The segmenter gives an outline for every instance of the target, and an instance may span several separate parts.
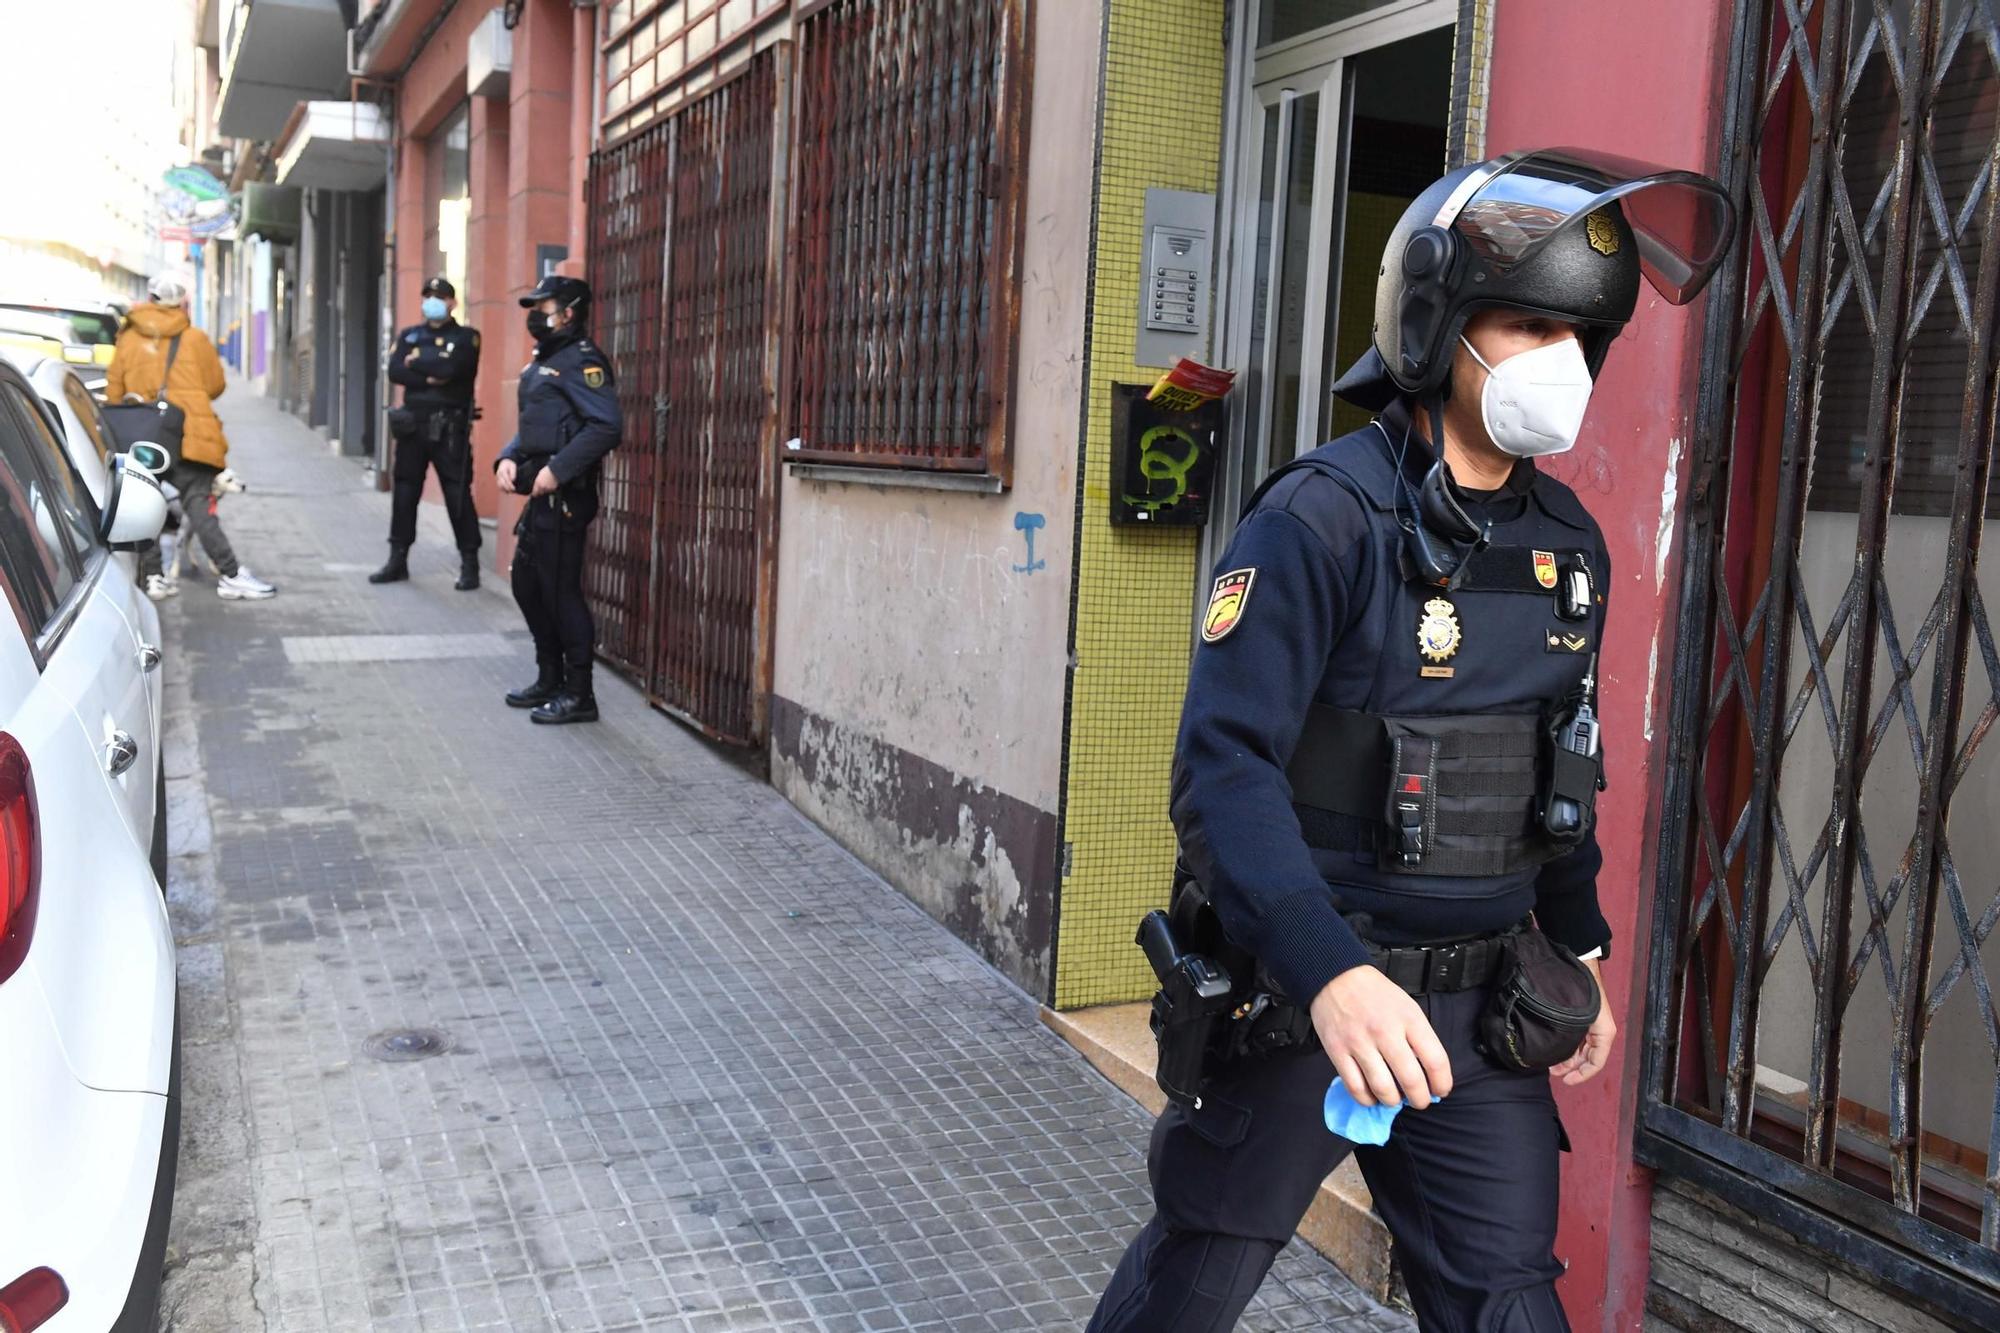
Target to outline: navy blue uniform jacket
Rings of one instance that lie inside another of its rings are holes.
[[[579,334],[542,340],[537,344],[533,359],[522,371],[518,392],[518,426],[516,435],[498,456],[527,465],[542,459],[563,486],[563,498],[579,521],[587,521],[596,511],[596,481],[601,460],[621,441],[622,415],[608,358],[587,338]],[[516,486],[525,493],[532,478],[533,468],[523,466]]]
[[[1556,621],[1553,597],[1442,590],[1404,581],[1399,524],[1432,457],[1428,444],[1411,431],[1403,468],[1412,490],[1396,488],[1394,454],[1383,429],[1373,425],[1313,451],[1329,471],[1296,466],[1275,481],[1240,524],[1215,571],[1217,578],[1254,570],[1232,628],[1194,653],[1174,765],[1172,813],[1187,866],[1207,892],[1231,941],[1255,954],[1288,997],[1307,1004],[1335,975],[1368,961],[1366,948],[1342,914],[1367,913],[1373,939],[1390,944],[1439,940],[1504,928],[1532,911],[1547,935],[1581,953],[1606,945],[1611,936],[1597,906],[1596,877],[1602,861],[1594,830],[1576,849],[1538,867],[1484,879],[1410,875],[1381,867],[1374,851],[1308,846],[1285,772],[1311,704],[1378,714],[1540,712],[1580,681],[1599,639],[1610,570],[1600,530],[1569,489],[1522,461],[1498,493],[1460,492],[1474,518],[1493,520],[1493,544],[1571,549],[1587,553],[1600,601],[1587,623]],[[1463,630],[1447,680],[1424,674],[1417,634],[1426,602],[1443,594],[1453,603]],[[1382,423],[1400,444],[1408,418],[1393,408]]]
[[[480,340],[477,331],[447,318],[441,325],[420,324],[401,330],[389,358],[388,374],[391,381],[405,388],[404,405],[411,408],[463,407],[472,403],[480,353]]]

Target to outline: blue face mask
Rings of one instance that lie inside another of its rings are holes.
[[[427,321],[441,321],[447,316],[449,308],[446,302],[441,298],[432,297],[423,299],[421,306],[422,313]]]

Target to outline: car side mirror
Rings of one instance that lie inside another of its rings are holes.
[[[127,456],[137,466],[157,478],[164,476],[170,464],[170,457],[165,448],[153,442],[141,441],[133,444],[125,451]]]
[[[156,540],[163,530],[167,516],[166,498],[152,473],[121,455],[114,458],[109,493],[100,524],[100,540],[114,548],[124,548]]]

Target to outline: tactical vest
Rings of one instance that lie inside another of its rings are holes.
[[[1508,876],[1561,856],[1582,840],[1601,781],[1601,761],[1562,750],[1555,738],[1573,713],[1600,639],[1608,562],[1590,518],[1569,490],[1537,473],[1524,495],[1502,497],[1487,509],[1494,517],[1489,545],[1469,558],[1447,587],[1426,583],[1408,557],[1403,525],[1417,520],[1386,449],[1367,445],[1373,430],[1319,448],[1271,474],[1251,505],[1284,473],[1310,468],[1355,494],[1372,512],[1373,543],[1348,574],[1359,579],[1349,617],[1286,770],[1302,832],[1316,851],[1352,854],[1365,879],[1426,876],[1471,880]],[[1551,836],[1542,815],[1556,798],[1577,801],[1583,818],[1570,837]]]

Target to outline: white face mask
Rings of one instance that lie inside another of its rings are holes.
[[[1464,337],[1460,337],[1469,352],[1488,373],[1481,400],[1482,421],[1494,445],[1511,456],[1528,458],[1565,452],[1575,445],[1594,384],[1578,338],[1571,337],[1506,358],[1497,368],[1488,364]]]

